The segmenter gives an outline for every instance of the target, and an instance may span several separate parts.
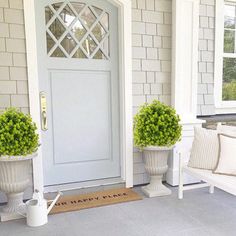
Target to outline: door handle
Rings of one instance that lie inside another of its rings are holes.
[[[46,111],[42,111],[42,130],[46,131],[47,129],[47,116]]]
[[[47,107],[46,96],[45,92],[40,92],[40,101],[41,117],[41,129],[44,131],[48,130],[47,121]]]

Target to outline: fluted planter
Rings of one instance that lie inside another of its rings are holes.
[[[170,150],[174,148],[172,147],[154,147],[150,146],[143,149],[143,155],[145,164],[145,168],[147,172],[150,176],[150,182],[151,183],[146,186],[142,187],[142,190],[148,197],[163,196],[171,194],[171,190],[164,186],[162,182],[163,176],[167,171],[168,167],[167,163]]]
[[[29,185],[30,183],[31,163],[31,159],[36,156],[36,152],[35,154],[29,155],[24,157],[22,156],[0,157],[0,190],[4,192],[5,192],[6,195],[8,199],[7,205],[1,210],[5,213],[9,213],[13,214],[17,212],[21,206],[24,206],[23,200],[23,196],[24,192]]]

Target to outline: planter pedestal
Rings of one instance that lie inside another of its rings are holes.
[[[147,172],[150,176],[150,182],[151,183],[146,186],[142,187],[142,191],[149,197],[163,196],[171,194],[171,190],[162,184],[162,179],[164,174],[167,172],[168,168],[167,161],[168,161],[169,151],[174,147],[146,147],[148,148],[144,148],[143,153],[145,165],[145,168]]]
[[[3,221],[22,218],[22,217],[18,212],[24,213],[25,204],[23,202],[23,194],[26,189],[30,184],[31,163],[31,159],[36,156],[36,152],[35,154],[22,157],[18,156],[6,157],[2,157],[0,160],[0,189],[6,194],[8,201],[7,205],[2,207],[0,211],[0,220]]]
[[[163,196],[170,195],[172,193],[170,189],[168,189],[164,184],[163,186],[162,181],[163,175],[159,175],[161,176],[150,176],[151,180],[150,179],[150,184],[146,186],[142,187],[142,191],[149,197]]]
[[[6,206],[4,207],[3,207],[2,211],[6,213],[9,213],[16,212],[20,209],[18,208],[22,208],[26,205],[23,202],[23,195],[24,193],[22,192],[20,193],[14,193],[6,194],[7,196],[8,202]]]

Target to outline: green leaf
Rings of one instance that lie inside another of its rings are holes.
[[[37,128],[35,123],[33,122],[31,117],[21,112],[15,108],[10,108],[0,115],[0,156],[20,156],[18,155],[25,156],[33,153],[38,150],[39,142],[39,137],[37,133]]]
[[[140,107],[138,113],[134,117],[134,124],[133,128],[134,132],[134,142],[136,146],[142,148],[148,146],[172,146],[181,139],[182,126],[179,124],[180,120],[179,116],[173,108],[162,103],[156,100],[155,100],[150,104],[146,103]]]

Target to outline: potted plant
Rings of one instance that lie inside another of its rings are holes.
[[[25,189],[29,186],[30,182],[31,164],[31,160],[36,154],[39,144],[39,137],[35,130],[37,130],[36,125],[32,120],[30,116],[23,113],[14,108],[10,108],[0,115],[0,190],[5,192],[6,196],[7,194],[8,201],[7,205],[3,208],[3,212],[10,213],[17,213],[21,205],[23,205],[23,196]]]
[[[172,194],[170,190],[162,184],[162,180],[163,176],[167,171],[168,167],[167,163],[170,150],[171,150],[176,142],[180,140],[181,135],[182,127],[179,123],[180,119],[176,113],[175,109],[160,102],[155,100],[150,104],[145,104],[141,106],[139,112],[135,115],[134,120],[134,141],[135,145],[143,151],[143,155],[145,164],[145,168],[147,172],[150,176],[150,184],[142,188],[143,192],[150,197],[167,195]]]

